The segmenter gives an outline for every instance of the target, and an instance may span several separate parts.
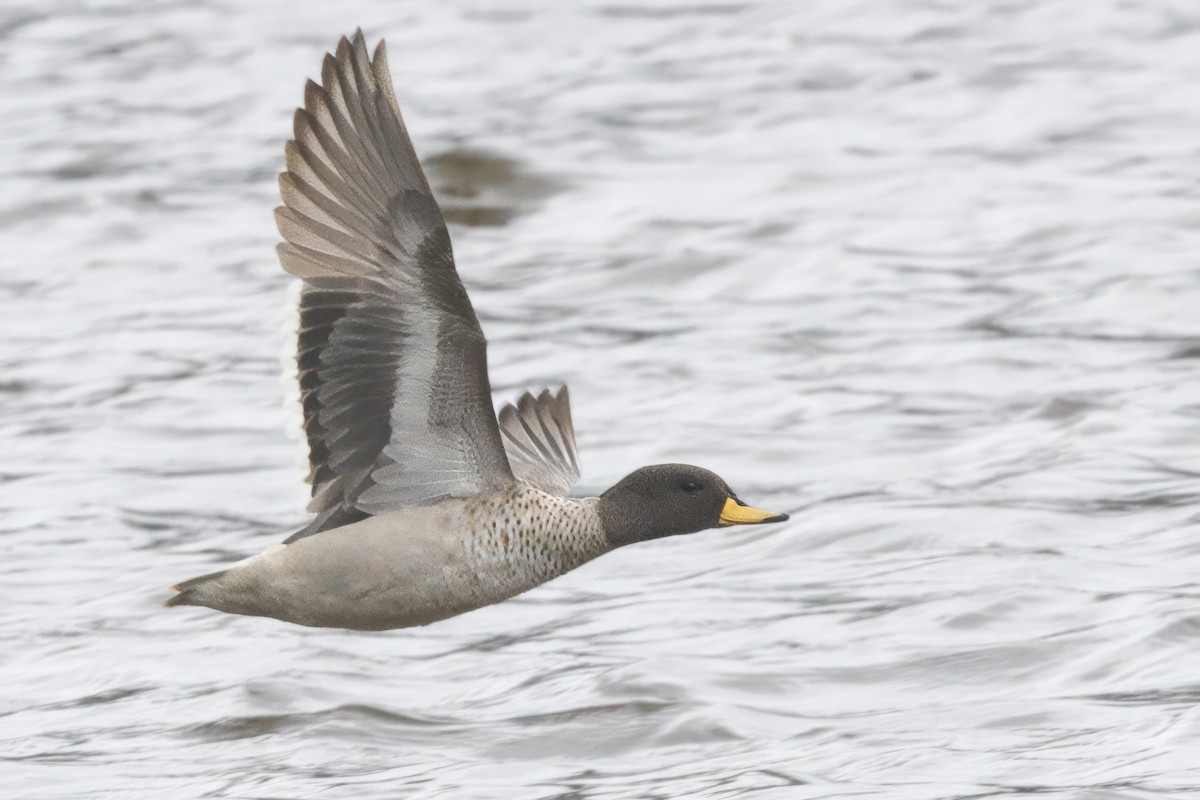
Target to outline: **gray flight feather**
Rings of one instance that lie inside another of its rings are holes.
[[[528,392],[521,396],[516,405],[506,404],[499,412],[500,430],[511,467],[517,478],[541,490],[554,495],[567,496],[581,474],[573,429],[567,386],[563,386],[555,397],[546,389],[536,399]]]
[[[283,242],[277,248],[284,270],[304,280],[296,355],[314,495],[309,509],[319,515],[301,536],[393,509],[512,486],[514,480],[492,409],[485,339],[454,264],[449,235],[404,126],[389,75],[383,42],[369,58],[361,31],[324,58],[322,84],[307,83],[304,107],[295,113],[294,138],[286,147],[287,170],[279,180],[284,205],[275,211]]]

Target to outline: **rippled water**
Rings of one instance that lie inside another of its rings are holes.
[[[703,3],[59,2],[7,1],[0,13],[6,112],[0,126],[0,783],[4,797],[455,798],[976,798],[1013,795],[1099,800],[1200,797],[1200,183],[1200,10],[1193,2],[921,2]],[[408,123],[451,218],[459,265],[488,333],[497,400],[565,379],[571,385],[587,489],[599,490],[643,462],[685,460],[716,468],[748,501],[795,513],[792,524],[663,540],[614,553],[519,599],[423,629],[377,634],[314,630],[161,605],[168,584],[275,544],[304,520],[294,444],[284,437],[277,370],[285,279],[273,256],[275,183],[292,110],[324,51],[357,25],[386,38]]]

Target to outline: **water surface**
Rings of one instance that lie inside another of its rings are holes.
[[[979,798],[1036,794],[1049,800],[1135,800],[1200,797],[1200,324],[1200,103],[1200,12],[1190,3],[1073,2],[535,3],[38,2],[15,0],[0,10],[6,113],[0,128],[0,774],[5,797],[440,798]],[[167,585],[275,544],[305,520],[295,444],[284,436],[277,363],[286,279],[274,258],[272,209],[292,110],[325,50],[358,25],[388,43],[407,122],[450,218],[458,262],[488,335],[496,399],[569,382],[588,490],[601,490],[641,463],[687,460],[717,469],[747,501],[794,513],[791,524],[658,541],[612,554],[519,599],[423,629],[377,634],[313,630],[195,610],[163,610]]]

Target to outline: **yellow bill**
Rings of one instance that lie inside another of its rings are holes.
[[[777,513],[761,510],[744,504],[730,496],[726,501],[721,513],[719,521],[721,525],[737,525],[782,522],[789,519],[789,515],[784,513]]]

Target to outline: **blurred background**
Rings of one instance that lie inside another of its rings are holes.
[[[6,797],[439,798],[976,798],[1033,794],[1052,800],[1193,798],[1200,794],[1200,315],[1200,10],[1195,3],[1051,0],[827,2],[291,2],[6,0],[0,14],[5,110],[0,126],[0,776]],[[599,491],[642,463],[682,460],[714,468],[750,503],[794,513],[791,524],[663,540],[618,551],[516,600],[421,629],[372,635],[160,607],[170,584],[273,545],[305,521],[296,443],[285,438],[278,372],[286,278],[273,256],[276,180],[294,109],[326,50],[361,24],[371,43],[386,36],[402,110],[451,224],[458,264],[488,336],[496,400],[568,381],[588,491]]]

